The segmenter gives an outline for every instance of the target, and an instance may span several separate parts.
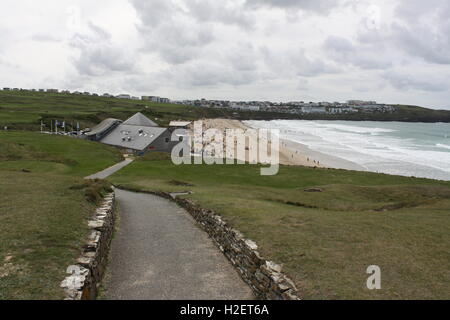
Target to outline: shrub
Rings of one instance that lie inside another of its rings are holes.
[[[74,190],[80,190],[85,189],[85,196],[88,201],[95,204],[99,204],[107,193],[112,192],[112,185],[108,181],[99,179],[93,180],[86,180],[84,183],[71,186],[69,189]]]

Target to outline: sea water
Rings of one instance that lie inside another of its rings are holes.
[[[450,123],[423,123],[336,121],[277,120],[271,121],[247,121],[246,124],[254,128],[280,129],[280,138],[289,140],[306,145],[313,150],[350,161],[363,167],[368,171],[407,176],[412,176],[450,181]]]

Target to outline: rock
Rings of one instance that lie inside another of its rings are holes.
[[[104,224],[104,221],[100,221],[96,220],[97,221],[89,221],[88,225],[89,227],[89,228],[98,230],[103,228]]]
[[[254,241],[250,240],[246,240],[245,243],[251,250],[257,250],[258,248],[257,244]]]
[[[282,298],[285,300],[300,300],[300,298],[294,293],[290,290],[287,291],[282,293]]]
[[[275,271],[277,273],[281,273],[282,267],[282,266],[275,263],[271,261],[266,261],[266,267],[270,270]]]

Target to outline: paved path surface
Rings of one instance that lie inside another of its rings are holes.
[[[112,243],[111,258],[108,274],[105,284],[106,289],[104,299],[128,299],[171,300],[175,299],[186,300],[195,300],[200,299],[215,300],[254,299],[250,288],[245,284],[236,271],[207,235],[195,225],[195,221],[186,211],[170,201],[153,195],[134,193],[116,189],[116,198],[119,204],[120,216],[118,230]]]
[[[134,161],[131,159],[127,159],[121,162],[102,171],[87,177],[84,179],[104,179],[111,175],[120,170]]]

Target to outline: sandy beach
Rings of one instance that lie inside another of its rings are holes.
[[[280,164],[285,165],[296,165],[312,167],[327,168],[332,168],[363,171],[366,169],[354,163],[340,158],[325,154],[312,150],[303,144],[288,140],[280,140],[280,151],[279,149]],[[204,130],[212,128],[224,131],[227,129],[239,129],[246,130],[251,128],[240,121],[236,120],[222,119],[202,119]],[[248,153],[245,158],[248,160]]]

